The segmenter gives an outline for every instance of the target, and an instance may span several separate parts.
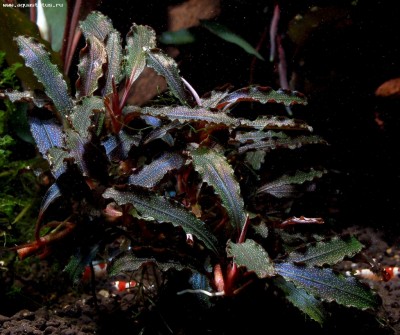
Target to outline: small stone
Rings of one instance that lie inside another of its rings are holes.
[[[110,294],[107,290],[101,289],[103,290],[101,290],[97,293],[105,298],[109,298]]]

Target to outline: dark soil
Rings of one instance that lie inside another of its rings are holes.
[[[107,280],[99,281],[96,286],[96,301],[91,292],[90,285],[81,285],[72,290],[67,289],[68,281],[61,276],[55,279],[50,279],[51,271],[46,261],[42,261],[33,268],[34,272],[30,278],[13,278],[22,289],[9,297],[6,305],[1,302],[0,328],[2,334],[63,334],[67,335],[140,333],[147,334],[223,334],[263,333],[278,326],[281,332],[291,331],[294,326],[297,334],[337,334],[341,332],[365,334],[400,334],[400,278],[394,278],[388,282],[364,280],[380,296],[382,303],[377,311],[360,311],[330,304],[329,310],[331,314],[323,327],[307,318],[295,308],[267,290],[261,296],[249,290],[244,298],[233,300],[226,298],[217,298],[211,308],[207,310],[189,296],[177,296],[174,292],[175,285],[180,284],[167,279],[156,289],[149,286],[142,292],[135,290],[116,293]],[[353,234],[366,246],[357,263],[358,267],[368,267],[368,260],[373,259],[383,266],[395,266],[399,263],[400,249],[396,240],[390,245],[384,241],[389,239],[371,228],[350,227],[343,232]],[[336,269],[343,272],[352,269],[352,261],[343,261]],[[175,280],[180,280],[178,275]]]

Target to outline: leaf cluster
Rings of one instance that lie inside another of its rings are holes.
[[[323,323],[325,316],[324,301],[365,309],[377,306],[377,297],[354,278],[336,274],[330,267],[346,257],[352,257],[363,248],[355,238],[325,238],[317,242],[304,238],[294,246],[285,241],[284,232],[287,227],[322,224],[322,218],[288,217],[284,207],[326,173],[325,169],[301,164],[271,173],[273,152],[292,153],[309,146],[324,146],[327,142],[312,133],[312,128],[303,121],[284,116],[267,114],[269,105],[304,107],[308,102],[305,96],[298,92],[259,86],[252,86],[233,91],[228,87],[217,89],[200,97],[190,84],[180,75],[176,62],[156,46],[155,31],[147,26],[133,24],[122,45],[122,38],[109,19],[99,12],[93,12],[79,25],[87,44],[81,51],[74,97],[57,67],[51,63],[49,55],[43,46],[30,37],[20,36],[15,39],[22,57],[45,88],[46,98],[30,92],[8,91],[3,93],[12,101],[30,101],[38,107],[47,109],[47,113],[32,113],[29,118],[30,128],[38,150],[47,161],[54,180],[43,199],[36,228],[36,241],[21,247],[18,252],[21,259],[33,254],[44,256],[64,245],[74,254],[66,270],[78,281],[85,266],[100,258],[106,259],[111,277],[132,272],[149,263],[156,264],[161,271],[189,269],[192,273],[191,288],[178,292],[222,296],[236,296],[255,281],[279,288],[292,303],[317,322]],[[174,104],[162,105],[150,102],[144,106],[127,105],[130,88],[146,67],[165,78],[170,93],[175,97]],[[257,104],[263,108],[253,110],[249,104]],[[63,209],[53,213],[56,204]]]

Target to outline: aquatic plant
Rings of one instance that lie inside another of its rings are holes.
[[[71,252],[66,270],[77,283],[87,266],[100,259],[106,263],[109,275],[116,278],[123,273],[131,274],[143,266],[154,264],[162,274],[174,269],[191,271],[190,281],[177,293],[229,298],[242,294],[248,286],[275,287],[293,304],[315,321],[322,323],[326,317],[324,301],[364,309],[377,306],[377,296],[353,277],[335,273],[331,267],[346,257],[352,257],[364,247],[353,237],[310,236],[293,233],[298,227],[320,225],[325,221],[320,217],[289,216],[291,201],[328,172],[300,159],[293,159],[287,167],[274,161],[274,152],[289,156],[306,146],[323,146],[327,143],[305,122],[281,115],[269,115],[269,106],[301,107],[307,104],[307,98],[298,92],[259,86],[251,86],[232,91],[229,86],[217,89],[200,97],[192,86],[180,75],[176,62],[156,46],[156,34],[151,27],[133,24],[122,47],[121,37],[107,17],[98,12],[93,12],[79,25],[87,44],[81,51],[74,97],[70,91],[65,80],[43,46],[30,37],[20,36],[15,39],[22,57],[44,87],[44,96],[34,92],[6,91],[1,93],[12,101],[29,101],[39,108],[31,111],[29,119],[30,128],[38,150],[48,162],[54,180],[43,199],[36,225],[35,241],[16,248],[21,260],[33,254],[43,257],[52,253]],[[132,85],[147,66],[166,79],[169,90],[142,107],[127,104]],[[249,108],[249,103],[261,108]]]
[[[0,106],[0,217],[0,243],[6,246],[21,242],[30,237],[28,233],[32,234],[32,224],[35,220],[37,213],[34,208],[38,206],[37,199],[39,195],[40,187],[32,169],[38,162],[35,158],[35,153],[32,149],[31,154],[20,155],[18,149],[22,146],[27,145],[31,138],[26,116],[27,105],[22,103],[17,105],[13,104],[8,100],[2,100]],[[17,69],[23,66],[19,63],[14,63],[9,67],[5,61],[6,52],[0,52],[0,90],[8,89],[13,90],[19,89],[19,82],[16,76]]]

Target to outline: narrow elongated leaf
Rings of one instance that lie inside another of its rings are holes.
[[[236,179],[232,168],[224,156],[212,150],[200,148],[191,152],[195,169],[199,172],[205,182],[212,186],[217,194],[221,197],[223,205],[227,211],[232,226],[240,231],[243,227],[246,221],[246,215],[244,209],[244,202],[240,194],[240,186]]]
[[[87,40],[87,44],[80,52],[80,62],[78,68],[79,77],[76,83],[77,92],[76,95],[78,99],[85,96],[90,96],[97,90],[98,86],[98,82],[99,78],[103,76],[103,64],[105,64],[107,59],[106,56],[106,52],[104,44],[100,40],[93,36],[89,36]]]
[[[274,150],[280,148],[296,149],[301,147],[305,145],[316,144],[326,144],[326,141],[318,136],[301,136],[292,138],[274,139],[270,139],[266,141],[257,141],[253,143],[245,145],[239,148],[238,151],[240,154],[245,152],[249,150],[262,150],[267,151]]]
[[[106,45],[107,61],[107,65],[106,82],[104,87],[102,91],[102,95],[104,96],[112,93],[112,80],[114,79],[116,85],[121,79],[121,69],[122,55],[121,38],[119,32],[114,29],[109,35],[107,39]]]
[[[311,132],[313,131],[312,127],[307,124],[303,121],[281,116],[262,116],[253,121],[252,120],[242,119],[240,121],[240,125],[244,127],[248,127],[253,128],[259,130],[269,129],[271,130],[275,129],[282,130],[286,129],[295,130],[306,130]]]
[[[104,106],[103,100],[99,97],[93,96],[91,97],[85,97],[80,104],[75,106],[70,116],[71,122],[73,127],[79,134],[83,138],[88,138],[89,134],[89,128],[92,124],[91,117],[95,111],[101,110]]]
[[[342,305],[355,307],[361,309],[365,309],[372,308],[377,306],[377,298],[370,289],[364,286],[354,278],[336,274],[329,268],[324,269],[312,267],[302,267],[294,265],[290,263],[275,264],[276,271],[287,280],[293,282],[296,286],[304,289],[308,292],[325,300],[330,302],[335,301]]]
[[[20,36],[15,39],[18,45],[20,54],[25,60],[26,65],[32,69],[35,75],[45,88],[45,93],[50,97],[58,111],[62,113],[64,117],[73,106],[72,100],[68,93],[67,85],[56,65],[51,63],[48,53],[40,43],[29,37]]]
[[[220,124],[230,125],[235,126],[239,125],[239,121],[229,116],[224,113],[215,113],[208,110],[204,108],[198,107],[192,108],[184,106],[177,106],[175,107],[146,107],[141,110],[141,113],[156,116],[160,116],[165,117],[171,120],[177,120],[181,122],[181,123],[191,121],[203,121],[211,123]]]
[[[312,319],[322,325],[326,318],[326,312],[323,305],[321,301],[317,300],[314,296],[307,293],[304,289],[296,287],[293,283],[286,281],[281,278],[277,278],[274,282],[285,294],[287,299],[296,307],[298,308]]]
[[[263,104],[270,103],[277,103],[282,104],[286,106],[291,106],[296,104],[305,105],[307,104],[307,100],[305,96],[301,93],[294,91],[280,89],[276,91],[270,87],[254,86],[249,86],[235,91],[229,94],[219,101],[215,108],[221,109],[224,108],[225,110],[232,107],[235,104],[242,101],[254,101],[259,102]]]
[[[145,50],[153,48],[156,46],[156,37],[155,33],[153,29],[147,26],[133,24],[126,38],[125,57],[125,74],[128,79],[129,77],[129,83],[133,83],[138,77],[141,73],[145,67],[146,63],[146,54]]]
[[[165,174],[174,169],[179,169],[183,165],[184,161],[183,157],[176,153],[165,153],[160,157],[152,162],[148,165],[144,166],[142,170],[138,173],[130,176],[128,183],[148,188],[154,187],[165,175]]]
[[[10,98],[9,99],[12,103],[17,102],[32,102],[35,106],[39,107],[43,107],[45,104],[50,102],[50,100],[43,97],[38,97],[31,91],[22,91],[24,92],[16,91],[3,91],[5,92],[0,92],[0,99],[6,97]]]
[[[187,29],[181,29],[177,31],[166,31],[162,33],[159,37],[159,41],[164,44],[172,44],[176,45],[189,44],[194,42],[195,40],[195,36]]]
[[[253,240],[248,239],[243,243],[234,243],[229,239],[226,249],[228,257],[232,257],[235,264],[246,267],[248,271],[254,271],[259,278],[264,278],[274,276],[276,272],[275,271],[274,266],[268,254],[261,245],[260,245]]]
[[[103,42],[106,38],[109,33],[114,30],[111,20],[100,12],[96,11],[92,11],[86,18],[85,20],[80,22],[80,28],[87,40],[90,36],[94,36],[99,40]]]
[[[201,20],[201,25],[203,26],[216,35],[222,39],[234,44],[238,45],[240,47],[248,53],[253,55],[260,59],[260,60],[264,60],[260,53],[245,40],[241,37],[234,33],[229,29],[225,26],[213,21]]]
[[[38,149],[41,154],[48,160],[50,159],[47,155],[49,149],[53,147],[64,147],[64,137],[61,125],[58,124],[55,119],[45,120],[41,120],[35,117],[29,119],[31,133],[36,143]]]
[[[285,189],[288,185],[298,184],[302,184],[313,180],[316,178],[321,178],[328,171],[324,170],[315,170],[311,169],[310,171],[306,172],[301,171],[297,171],[294,176],[285,175],[278,179],[262,186],[257,190],[257,193],[261,193],[265,192],[275,196],[279,198],[286,196],[286,192],[280,192]]]
[[[117,276],[125,272],[133,272],[137,270],[145,263],[151,262],[157,265],[158,268],[163,271],[167,271],[172,268],[179,270],[179,271],[189,267],[175,261],[161,262],[157,261],[155,258],[147,257],[146,258],[142,257],[137,257],[132,254],[124,254],[121,256],[115,257],[112,261],[108,269],[108,274],[111,276]]]
[[[194,235],[200,240],[204,242],[205,246],[217,254],[217,241],[214,235],[210,233],[204,223],[180,204],[160,196],[152,194],[145,194],[143,192],[123,192],[112,188],[108,188],[103,195],[104,198],[113,198],[120,206],[128,203],[133,204],[136,209],[142,214],[144,219],[153,219],[162,222],[169,222],[176,226],[181,226],[186,232]]]
[[[289,138],[287,137],[289,136],[282,132],[277,132],[270,130],[266,131],[258,131],[240,132],[236,133],[235,138],[235,140],[240,142],[241,143],[245,143],[250,141],[253,142],[262,141],[260,140],[267,139],[278,138],[282,139]]]
[[[333,265],[341,261],[345,257],[352,257],[362,250],[363,246],[354,236],[347,239],[341,239],[336,237],[328,242],[318,242],[314,245],[308,245],[305,253],[294,252],[290,253],[286,261],[294,263],[301,263],[307,266],[322,266],[326,264]]]
[[[184,85],[182,80],[179,75],[179,71],[176,63],[173,58],[168,56],[158,49],[149,49],[147,52],[147,65],[155,70],[158,74],[163,76],[166,80],[169,87],[174,95],[179,99],[182,104],[186,104],[186,95]]]
[[[52,203],[58,198],[61,196],[61,191],[56,183],[54,183],[49,187],[47,191],[43,197],[39,213],[39,217],[41,217],[50,205]]]

